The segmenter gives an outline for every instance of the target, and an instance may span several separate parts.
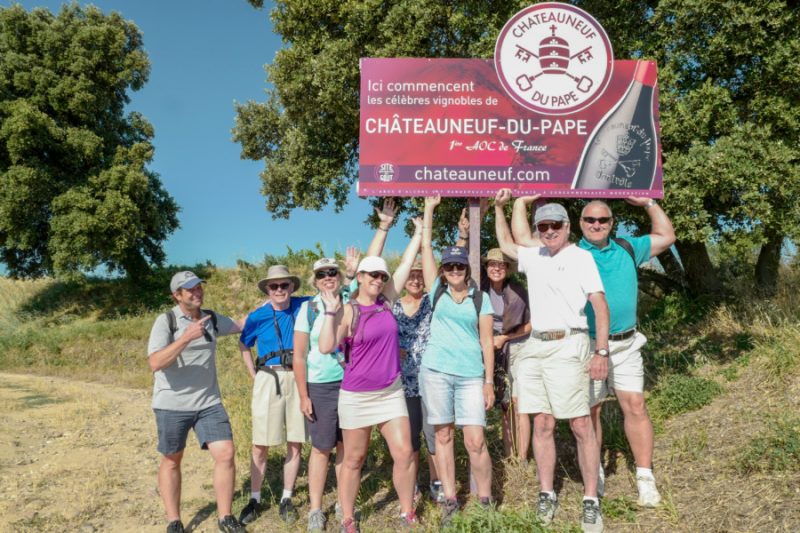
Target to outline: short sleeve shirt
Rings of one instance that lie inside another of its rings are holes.
[[[238,327],[231,318],[217,313],[217,334],[210,319],[204,325],[213,341],[209,341],[203,336],[190,342],[170,366],[154,373],[154,382],[152,408],[179,411],[200,411],[221,402],[215,363],[215,356],[217,337],[232,334],[238,331]],[[178,305],[169,310],[175,315],[177,329],[173,335],[170,331],[166,314],[158,315],[152,327],[148,344],[148,356],[168,346],[182,337],[186,329],[192,322],[192,318],[184,313]]]
[[[337,350],[330,354],[323,354],[319,351],[318,342],[324,319],[325,306],[319,294],[311,300],[303,303],[300,307],[294,327],[294,331],[309,334],[309,347],[306,359],[307,379],[308,383],[330,383],[343,380],[344,371],[341,363],[342,359],[341,353]],[[309,305],[315,306],[317,310],[313,319],[313,325],[309,325]]]
[[[589,294],[605,291],[596,265],[591,254],[575,245],[571,244],[559,251],[555,256],[551,256],[547,247],[518,247],[519,271],[526,274],[531,314],[531,322],[535,330],[540,331],[574,329],[587,329],[588,325],[585,310]]]
[[[257,342],[257,350],[259,357],[283,350],[289,350],[293,348],[294,327],[299,310],[303,302],[307,301],[310,297],[297,297],[291,296],[290,305],[284,310],[275,310],[269,301],[249,314],[239,340],[247,347],[253,347]],[[267,365],[280,365],[280,355],[275,355],[262,362]]]
[[[423,367],[449,374],[464,377],[484,377],[484,369],[482,351],[479,338],[478,319],[472,297],[474,288],[469,289],[469,296],[459,304],[454,301],[449,287],[437,303],[432,315],[430,337],[421,363]],[[492,315],[493,311],[488,293],[483,292],[480,315]],[[433,302],[433,297],[441,282],[437,278],[427,297]]]
[[[579,246],[591,253],[598,268],[605,290],[611,318],[609,333],[614,334],[632,330],[636,325],[637,315],[638,288],[636,267],[650,260],[651,244],[650,235],[638,237],[621,237],[630,243],[634,251],[635,259],[635,264],[628,252],[612,239],[603,249],[598,248],[585,239],[581,239]],[[585,310],[589,325],[590,333],[594,337],[595,325],[594,311],[591,305],[587,305]]]

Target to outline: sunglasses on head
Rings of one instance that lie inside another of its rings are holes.
[[[291,286],[292,288],[293,284],[289,282],[285,282],[283,283],[273,283],[268,285],[268,289],[272,291],[276,291],[280,289],[280,290],[287,291]]]
[[[466,271],[467,265],[460,263],[447,263],[442,265],[442,267],[445,272],[460,271]]]
[[[319,280],[323,279],[327,277],[338,277],[338,269],[328,269],[326,270],[319,270],[315,272],[315,280]]]
[[[537,230],[541,233],[544,233],[551,229],[556,231],[562,229],[564,222],[562,221],[557,221],[555,222],[541,222],[536,225]]]
[[[369,276],[374,279],[380,279],[385,283],[389,280],[389,276],[387,273],[379,271],[376,271],[372,272],[364,272]]]
[[[598,221],[601,225],[607,224],[613,217],[599,217],[583,216],[582,220],[586,223],[591,225]]]

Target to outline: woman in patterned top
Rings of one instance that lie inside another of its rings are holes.
[[[417,476],[419,472],[419,453],[421,446],[420,432],[424,433],[429,454],[428,459],[431,498],[437,502],[441,502],[443,495],[435,464],[435,439],[433,427],[426,422],[426,415],[419,390],[418,377],[421,359],[430,335],[431,303],[424,290],[425,289],[421,263],[417,262],[413,266],[405,287],[405,295],[396,301],[392,309],[398,325],[401,361],[401,373],[409,416],[415,469]]]

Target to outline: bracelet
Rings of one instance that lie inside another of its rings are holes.
[[[494,385],[494,382],[492,381],[486,381],[485,379],[484,384],[485,385]]]
[[[328,316],[336,316],[338,309],[336,312],[332,312],[326,311],[324,314]]]
[[[347,279],[352,280],[355,278],[355,275],[353,274],[346,273],[345,276]]]
[[[459,239],[460,239],[464,240],[469,239],[469,235],[463,235],[459,234]]]
[[[388,232],[388,228],[383,228],[379,226],[377,229],[385,232]]]
[[[656,202],[655,200],[651,198],[645,205],[644,208],[647,210],[652,207],[658,204]]]

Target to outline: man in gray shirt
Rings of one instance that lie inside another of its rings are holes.
[[[162,455],[158,476],[158,484],[169,522],[167,533],[179,533],[184,531],[180,516],[181,472],[180,467],[189,430],[194,429],[202,449],[208,449],[215,463],[213,481],[217,504],[219,530],[225,532],[245,532],[244,527],[233,516],[231,510],[235,479],[234,448],[230,422],[221,401],[216,372],[215,359],[217,337],[241,332],[241,326],[229,317],[201,309],[203,301],[203,281],[192,272],[183,271],[174,275],[170,284],[172,296],[177,305],[167,312],[158,316],[151,330],[148,347],[149,365],[154,374],[154,384],[152,405],[156,418],[158,433],[158,450]]]

